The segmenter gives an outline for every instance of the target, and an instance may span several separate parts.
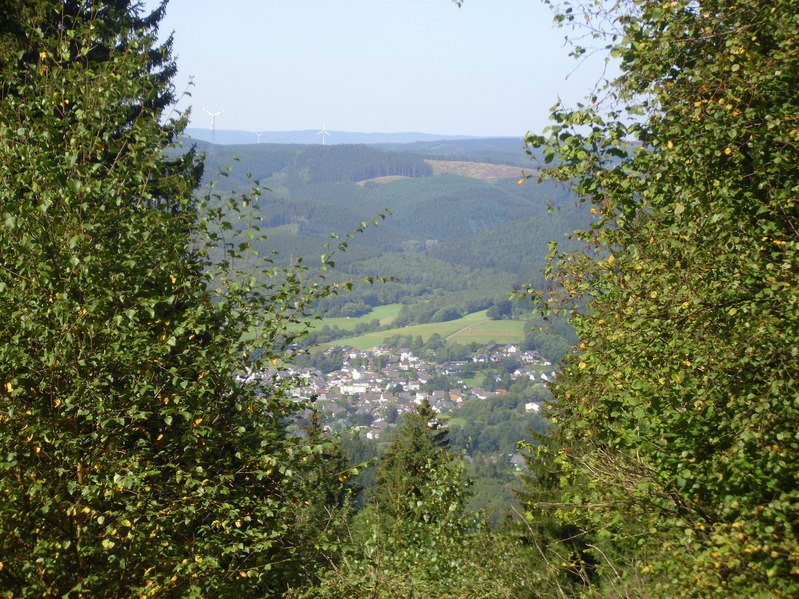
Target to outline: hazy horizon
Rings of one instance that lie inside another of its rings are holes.
[[[403,2],[350,0],[332,5],[321,0],[236,0],[222,7],[210,0],[170,0],[161,29],[162,37],[174,30],[174,47],[179,73],[175,83],[177,93],[190,92],[177,108],[193,107],[190,127],[208,129],[214,112],[216,130],[267,131],[299,131],[325,128],[331,131],[394,133],[410,132],[487,137],[521,137],[528,131],[538,131],[547,125],[549,109],[560,98],[570,105],[586,96],[602,75],[602,60],[577,65],[562,42],[567,30],[553,29],[551,11],[537,0],[467,0],[460,9],[449,0],[407,0]],[[146,0],[145,6],[152,8],[157,1]]]

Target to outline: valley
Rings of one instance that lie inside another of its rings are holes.
[[[322,301],[318,306],[321,317],[356,317],[385,304],[401,304],[408,307],[400,325],[452,320],[505,301],[512,290],[527,283],[543,289],[542,267],[554,241],[566,249],[573,245],[565,234],[588,225],[588,215],[566,190],[553,184],[519,184],[523,174],[535,172],[519,140],[501,138],[480,140],[447,140],[374,146],[358,145],[321,146],[273,144],[211,146],[197,142],[198,149],[206,152],[206,176],[209,180],[228,163],[234,168],[217,182],[217,193],[240,194],[256,184],[263,189],[258,217],[266,239],[255,248],[281,266],[298,259],[311,269],[328,250],[332,234],[342,238],[379,214],[387,217],[348,240],[347,251],[334,256],[335,267],[326,275],[329,281],[352,285],[352,291]],[[365,277],[382,277],[390,280],[382,285],[363,283]]]
[[[316,318],[298,343],[306,350],[289,365],[297,397],[313,404],[324,430],[337,433],[351,462],[379,457],[389,445],[403,416],[425,401],[448,422],[450,443],[469,457],[467,471],[476,484],[471,510],[487,510],[495,523],[515,500],[516,470],[522,460],[516,451],[516,443],[546,429],[543,406],[550,396],[545,383],[553,378],[560,357],[577,342],[573,332],[564,321],[544,322],[530,301],[508,300],[511,293],[527,284],[545,288],[542,267],[553,243],[572,246],[566,233],[586,225],[588,216],[569,194],[553,185],[524,184],[533,164],[516,140],[443,140],[376,147],[363,145],[312,146],[269,144],[205,147],[210,173],[229,162],[234,168],[216,184],[222,193],[244,193],[255,181],[264,190],[256,217],[266,237],[255,246],[277,264],[303,264],[307,277],[322,276],[340,291],[316,303]],[[321,256],[330,254],[331,235],[346,241],[346,250],[329,256],[333,268],[316,272]],[[372,487],[374,472],[368,467],[357,480],[367,494]],[[384,215],[375,227],[368,221],[378,214]],[[301,418],[298,430],[309,423]],[[364,229],[348,238],[350,231]]]

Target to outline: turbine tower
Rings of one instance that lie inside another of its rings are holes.
[[[255,134],[257,137],[257,143],[260,144],[260,140],[262,135],[264,135],[265,132],[256,132]]]
[[[326,130],[325,124],[323,122],[323,126],[321,130],[317,132],[317,134],[322,136],[322,145],[325,145],[326,136],[328,136],[332,134],[330,132]]]
[[[226,108],[216,112],[211,112],[204,106],[203,109],[211,118],[210,131],[211,129],[211,143],[215,143],[215,121],[216,117],[226,112]]]

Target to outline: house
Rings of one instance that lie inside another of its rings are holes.
[[[510,461],[511,465],[513,466],[516,471],[521,471],[526,469],[526,463],[523,456],[518,453],[516,453],[511,456]]]
[[[448,395],[445,391],[441,390],[436,390],[431,393],[430,397],[432,402],[440,402],[448,399]]]
[[[533,371],[529,369],[518,369],[512,374],[512,378],[526,377],[532,381],[536,380],[537,376],[537,372]]]
[[[385,344],[379,344],[372,349],[374,356],[382,356],[390,354],[390,347]]]
[[[368,385],[364,382],[357,382],[357,383],[353,381],[351,384],[347,384],[343,383],[340,385],[339,389],[342,394],[351,395],[366,393],[369,389]]]
[[[492,396],[496,394],[479,387],[477,387],[472,389],[472,394],[479,399],[484,400]]]

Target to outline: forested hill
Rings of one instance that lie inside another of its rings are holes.
[[[308,183],[323,183],[354,182],[391,175],[415,177],[431,176],[433,170],[419,155],[403,152],[386,152],[364,145],[345,145],[335,146],[287,144],[259,144],[226,146],[198,145],[205,148],[208,156],[207,167],[223,166],[235,160],[235,168],[231,173],[232,181],[240,182],[248,172],[256,179],[263,179],[279,174],[291,174],[296,180]]]
[[[255,180],[268,190],[263,194],[261,215],[269,237],[260,252],[278,252],[275,260],[282,264],[301,256],[313,263],[326,251],[324,245],[332,232],[343,236],[364,222],[389,209],[390,214],[380,225],[354,237],[347,252],[337,257],[333,277],[396,276],[402,281],[381,287],[357,286],[352,294],[321,304],[321,308],[335,314],[339,303],[358,304],[363,310],[380,303],[400,301],[408,303],[423,301],[464,313],[471,309],[482,309],[507,296],[514,286],[527,283],[543,284],[541,269],[551,241],[565,241],[564,234],[585,224],[586,216],[567,192],[553,184],[536,185],[523,179],[533,166],[518,140],[452,140],[386,146],[348,145],[255,144],[231,146],[196,144],[207,155],[206,178],[214,178],[216,171],[232,164],[232,171],[217,183],[222,193],[244,191]]]
[[[212,144],[200,139],[186,137],[181,140],[186,147],[195,146],[208,154],[207,168],[213,173],[214,168],[228,164],[231,157],[238,157],[241,168],[236,168],[233,175],[249,172],[256,178],[278,171],[306,166],[320,166],[322,162],[332,170],[334,179],[338,180],[352,175],[352,164],[357,163],[362,168],[368,168],[368,164],[378,162],[385,166],[391,163],[400,164],[403,159],[416,162],[425,159],[511,165],[530,169],[531,163],[521,138],[442,139],[409,143],[346,144],[334,145],[287,143]],[[325,178],[317,174],[316,179]]]
[[[414,153],[430,158],[450,160],[459,160],[500,164],[507,164],[525,167],[530,167],[530,159],[524,149],[524,142],[522,138],[490,138],[451,140],[420,141],[412,143],[388,143],[378,144],[374,146],[389,151]]]
[[[255,132],[251,131],[218,129],[214,132],[207,128],[187,128],[185,134],[195,140],[206,142],[214,141],[220,144],[246,144],[257,143],[296,144],[322,144],[321,133],[318,129],[312,129],[288,131],[273,131]],[[325,141],[326,145],[351,144],[379,144],[383,143],[406,144],[423,141],[430,141],[472,139],[485,139],[462,135],[444,135],[415,132],[387,133],[375,132],[371,133],[328,130]]]

